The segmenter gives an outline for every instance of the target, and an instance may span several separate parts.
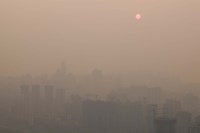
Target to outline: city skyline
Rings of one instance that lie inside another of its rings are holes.
[[[69,70],[73,73],[87,73],[96,67],[107,73],[131,73],[138,72],[150,74],[152,73],[169,76],[175,76],[186,82],[195,82],[199,83],[200,76],[199,71],[200,66],[199,59],[199,37],[200,29],[198,25],[200,20],[199,11],[199,1],[196,0],[192,1],[186,0],[183,2],[179,0],[160,1],[156,0],[146,1],[131,0],[119,1],[110,0],[108,1],[104,0],[102,1],[98,0],[94,1],[90,0],[83,1],[79,0],[75,1],[71,0],[64,1],[60,0],[56,1],[38,0],[25,1],[21,0],[17,1],[9,1],[3,0],[0,4],[2,21],[0,25],[1,29],[1,64],[0,75],[13,75],[50,73],[56,69],[61,60],[65,61]],[[143,16],[140,22],[135,19],[135,15],[139,13]]]
[[[0,0],[0,114],[0,133],[200,133],[200,36],[200,0],[148,0]]]

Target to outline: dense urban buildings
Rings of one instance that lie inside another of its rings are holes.
[[[51,77],[35,77],[29,76],[14,78],[1,78],[1,85],[2,91],[1,95],[0,116],[0,132],[5,133],[64,133],[68,132],[77,133],[199,133],[200,129],[199,97],[193,93],[185,93],[177,94],[177,92],[170,91],[159,87],[154,87],[136,86],[125,84],[122,77],[113,76],[112,78],[103,74],[102,71],[95,69],[90,75],[82,76],[78,76],[66,73],[65,65],[63,63],[60,69]],[[14,82],[16,86],[12,86]],[[7,89],[6,92],[3,88]]]

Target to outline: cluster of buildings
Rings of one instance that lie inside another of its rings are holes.
[[[148,99],[144,99],[140,100],[130,101],[115,99],[100,99],[92,97],[88,97],[84,98],[78,95],[71,95],[70,97],[66,96],[66,92],[65,89],[59,89],[54,86],[50,85],[43,86],[37,85],[27,86],[29,85],[21,85],[19,89],[19,95],[15,102],[11,108],[8,118],[10,118],[10,121],[15,121],[19,124],[15,124],[15,128],[20,130],[37,133],[42,131],[45,132],[53,132],[53,131],[62,133],[68,131],[72,132],[95,133],[138,133],[199,133],[200,129],[200,117],[198,117],[198,114],[193,114],[182,107],[182,103],[177,100],[172,99],[166,100],[162,103],[155,100],[159,100],[158,96],[152,97]],[[156,90],[156,95],[158,90]],[[153,98],[156,98],[154,101]]]
[[[66,74],[64,64],[62,64],[60,69],[50,78],[45,77],[35,78],[35,79],[28,76],[24,78],[9,78],[5,80],[0,80],[0,132],[7,133],[64,133],[68,132],[75,133],[153,133],[200,133],[200,104],[199,97],[190,93],[184,94],[178,94],[155,87],[130,86],[128,82],[128,78],[123,81],[121,77],[104,77],[100,70],[95,70],[89,75],[75,77],[71,74]]]

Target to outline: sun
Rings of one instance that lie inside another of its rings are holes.
[[[137,19],[135,20],[141,20],[142,17],[141,14],[137,13],[139,14],[136,14],[135,18]]]

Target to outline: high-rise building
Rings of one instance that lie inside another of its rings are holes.
[[[190,133],[191,122],[192,118],[191,114],[187,112],[179,112],[176,117],[177,120],[176,125],[176,133]]]
[[[56,89],[56,97],[55,97],[57,102],[60,103],[64,103],[65,101],[65,89]]]
[[[40,85],[32,85],[31,92],[31,110],[33,119],[38,118],[41,113],[40,114],[41,108],[41,96]]]
[[[44,111],[45,114],[43,115],[47,116],[47,119],[52,119],[54,116],[54,86],[50,85],[46,85],[48,86],[45,86],[44,95],[44,99],[45,97],[44,101],[44,105],[45,109],[44,108],[45,113]]]
[[[39,96],[41,95],[40,92],[40,85],[32,85],[32,89],[31,96],[32,102],[38,102],[39,101],[41,97]]]
[[[194,117],[198,116],[200,112],[199,109],[200,111],[200,104],[199,97],[196,96],[190,93],[188,94],[187,94],[183,97],[182,101],[183,109],[188,112],[190,112],[193,116]]]
[[[165,118],[175,118],[177,114],[177,113],[181,111],[181,103],[180,102],[176,100],[170,99],[171,100],[166,100],[166,101],[163,106],[163,114]]]
[[[151,104],[157,104],[157,105],[161,104],[162,100],[162,89],[158,87],[154,87],[156,88],[149,88],[147,89],[147,93],[146,98],[148,103]]]
[[[53,103],[54,97],[54,87],[50,85],[46,85],[48,86],[45,86],[45,93],[44,91],[45,98],[45,102],[48,103]]]
[[[154,122],[155,124],[155,133],[175,133],[176,129],[175,131],[176,127],[176,120],[175,119],[167,118],[157,118],[157,120],[156,118]]]
[[[20,92],[21,98],[21,112],[22,120],[29,121],[30,119],[30,94],[29,90],[30,92],[29,87],[28,85],[21,85],[20,90],[21,88]]]
[[[198,116],[197,118],[196,116],[194,123],[191,128],[191,133],[200,133],[200,116]]]
[[[64,116],[65,106],[65,89],[56,89],[55,103],[56,115],[59,117],[63,117]]]
[[[157,115],[158,107],[156,104],[148,104],[147,106],[146,104],[146,109],[145,114],[146,124],[145,122],[146,126],[145,125],[146,129],[147,133],[155,133],[154,128],[154,121]]]

